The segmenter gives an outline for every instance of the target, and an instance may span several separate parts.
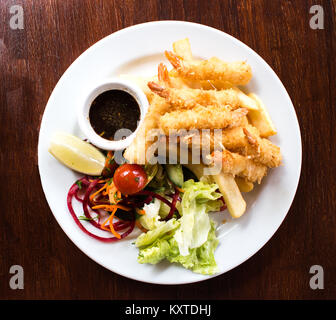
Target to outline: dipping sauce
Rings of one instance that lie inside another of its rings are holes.
[[[102,137],[109,140],[114,140],[115,133],[120,129],[128,129],[133,132],[136,130],[138,122],[140,118],[140,109],[138,103],[132,95],[122,90],[110,90],[104,92],[95,98],[91,105],[89,112],[89,119],[92,126],[96,133]]]

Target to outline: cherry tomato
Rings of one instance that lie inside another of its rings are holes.
[[[133,164],[124,164],[117,168],[114,174],[113,179],[114,183],[117,188],[122,194],[127,195],[133,194],[138,192],[144,188],[146,184],[147,180],[147,175],[143,168],[139,165]]]

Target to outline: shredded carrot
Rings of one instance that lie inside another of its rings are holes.
[[[182,193],[184,193],[184,190],[180,188],[177,186],[175,186],[178,191]]]
[[[145,210],[142,209],[136,208],[136,212],[141,215],[145,215],[146,211],[145,213]]]
[[[114,230],[113,223],[112,224],[113,217],[110,221],[109,226],[110,224],[110,229],[112,233],[116,238],[120,239],[121,237],[121,235]],[[116,211],[114,211],[113,215],[114,217],[114,215]]]
[[[102,229],[108,231],[110,231],[110,228],[105,227],[106,224],[108,224],[106,223],[110,221],[112,214],[111,215],[108,219],[105,220],[101,226]]]
[[[121,209],[125,211],[129,211],[132,209],[130,208],[122,205],[118,205],[119,204],[115,205],[97,205],[91,208],[94,209],[105,209],[107,211],[113,211],[115,209]]]
[[[95,197],[97,195],[106,188],[108,184],[106,183],[103,187],[94,193],[90,195],[90,201],[94,201],[93,200]]]
[[[103,183],[107,181],[105,180],[100,180],[96,183],[100,184],[98,183]],[[94,179],[89,179],[89,182],[93,182],[96,180]]]
[[[113,159],[113,152],[111,151],[110,150],[107,154],[106,160],[105,163],[105,167],[108,167],[109,164],[111,159]]]
[[[117,208],[114,208],[110,216],[101,226],[101,228],[107,231],[111,231],[111,232],[116,238],[120,239],[121,237],[121,235],[114,230],[113,224],[113,220],[115,213],[117,210]],[[109,229],[106,227],[105,226],[108,221],[109,223]]]
[[[112,180],[111,184],[109,181],[107,183],[106,180],[102,180],[102,182],[106,182],[105,185],[97,191],[94,193],[90,195],[90,201],[92,202],[96,196],[100,193],[104,196],[108,195],[109,196],[109,200],[111,204],[116,204],[121,200],[122,196],[121,192],[117,189]]]
[[[111,204],[117,204],[121,199],[121,193],[116,187],[113,182],[107,187],[106,191],[109,197],[109,200]],[[116,198],[117,196],[117,200]]]

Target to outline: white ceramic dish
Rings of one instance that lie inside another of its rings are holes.
[[[258,94],[267,107],[279,133],[270,139],[282,148],[283,165],[278,168],[271,170],[260,186],[244,196],[247,203],[247,211],[241,219],[233,220],[219,226],[217,232],[220,242],[215,255],[221,274],[234,268],[249,258],[265,245],[280,226],[290,207],[298,185],[301,168],[301,142],[299,125],[292,103],[282,83],[265,61],[251,49],[236,39],[218,30],[202,25],[192,23],[175,21],[163,21],[142,24],[121,30],[101,40],[84,52],[68,69],[61,78],[52,93],[45,110],[41,124],[38,149],[38,159],[41,181],[46,198],[53,214],[68,237],[86,254],[95,261],[110,270],[126,277],[146,282],[162,284],[179,284],[201,281],[211,277],[192,273],[176,265],[162,262],[156,266],[137,264],[137,250],[132,243],[137,234],[134,234],[126,240],[111,244],[101,243],[89,237],[78,228],[68,212],[66,204],[66,195],[69,188],[79,175],[63,166],[48,153],[49,140],[53,132],[60,130],[84,137],[77,124],[76,113],[76,106],[81,96],[85,95],[82,88],[108,77],[113,77],[123,74],[156,75],[158,63],[164,61],[169,65],[164,56],[164,50],[170,49],[174,41],[187,37],[190,39],[192,50],[195,56],[205,58],[216,56],[226,60],[247,60],[252,67],[253,77],[246,90]],[[223,214],[216,214],[219,221],[223,220]]]
[[[84,97],[79,97],[78,102],[77,114],[79,126],[81,130],[89,141],[99,148],[106,150],[120,150],[124,149],[130,145],[143,121],[145,115],[148,109],[148,101],[146,96],[140,88],[129,81],[117,78],[105,78],[96,83],[92,86],[86,88],[82,93]],[[120,139],[113,140],[108,140],[103,138],[96,133],[92,127],[89,118],[89,113],[91,105],[95,98],[104,92],[109,90],[121,90],[127,92],[132,95],[139,105],[140,113],[140,118],[136,130],[129,135],[124,139],[120,138],[124,137],[123,132],[130,134],[127,129],[122,129],[119,133]]]

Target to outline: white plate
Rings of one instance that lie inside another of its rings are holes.
[[[268,108],[278,132],[271,140],[281,147],[283,158],[283,165],[270,171],[268,176],[263,181],[253,192],[244,195],[248,206],[247,211],[243,217],[220,226],[217,232],[220,242],[215,255],[221,274],[234,268],[255,254],[274,234],[287,214],[297,189],[301,167],[301,142],[299,125],[292,103],[282,83],[274,72],[261,57],[240,41],[218,30],[202,25],[192,23],[175,21],[164,21],[141,24],[127,28],[110,35],[95,44],[82,54],[67,70],[61,78],[52,93],[45,110],[41,124],[38,149],[38,161],[41,180],[46,199],[56,219],[69,238],[86,254],[95,261],[110,270],[126,277],[146,282],[164,284],[178,284],[202,281],[210,277],[193,273],[176,265],[163,262],[157,265],[142,265],[137,263],[137,249],[131,244],[134,240],[134,236],[117,243],[108,244],[99,242],[83,233],[76,225],[68,211],[66,203],[67,191],[78,175],[55,160],[48,152],[50,137],[57,129],[81,136],[77,123],[75,110],[78,99],[83,93],[82,89],[92,81],[124,73],[144,75],[156,74],[158,63],[164,61],[169,65],[163,54],[164,50],[171,50],[173,41],[187,37],[190,39],[192,50],[195,56],[206,58],[216,56],[225,60],[246,60],[252,66],[253,77],[246,90],[258,94]]]

